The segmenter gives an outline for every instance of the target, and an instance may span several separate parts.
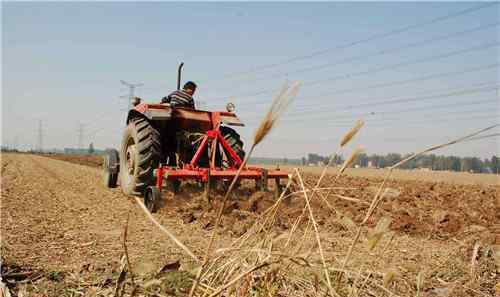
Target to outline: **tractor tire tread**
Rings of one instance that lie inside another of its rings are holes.
[[[244,160],[245,156],[245,152],[243,149],[243,143],[240,136],[234,129],[224,126],[220,127],[220,131],[226,141],[236,153],[242,161]]]
[[[161,144],[160,133],[153,127],[149,121],[143,118],[137,118],[131,120],[135,130],[137,141],[136,146],[138,157],[137,163],[138,169],[136,173],[135,184],[133,187],[133,192],[141,195],[148,185],[155,185],[155,180],[154,171],[158,166],[161,159]]]

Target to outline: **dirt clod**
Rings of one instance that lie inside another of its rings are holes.
[[[193,213],[190,212],[185,214],[182,217],[182,219],[184,224],[188,224],[193,222],[197,219],[196,218]]]

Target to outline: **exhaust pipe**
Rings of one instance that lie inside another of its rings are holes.
[[[177,86],[177,90],[180,90],[181,81],[182,69],[184,64],[185,63],[181,62],[178,68]]]

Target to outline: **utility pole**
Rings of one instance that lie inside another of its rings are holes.
[[[39,120],[38,123],[38,139],[36,151],[41,152],[43,151],[43,124],[42,120]]]
[[[129,95],[127,96],[120,96],[123,97],[128,97],[128,109],[129,111],[132,107],[132,103],[133,99],[135,96],[135,88],[138,87],[145,85],[142,83],[138,83],[132,84],[134,83],[129,83],[123,80],[120,80],[121,83],[129,88]]]
[[[83,149],[84,131],[84,126],[81,122],[80,124],[79,122],[77,130],[78,138],[78,149]]]

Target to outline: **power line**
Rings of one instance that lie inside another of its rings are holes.
[[[316,80],[305,82],[300,85],[305,86],[310,86],[328,82],[336,81],[364,75],[376,73],[382,71],[391,70],[396,69],[400,67],[433,61],[460,55],[476,51],[484,50],[489,48],[496,47],[500,44],[499,42],[495,42],[482,45],[467,48],[442,54],[432,56],[409,61],[394,64],[380,67],[365,71],[351,73],[345,74],[330,78],[326,79]],[[225,96],[226,97],[249,97],[261,95],[272,94],[280,89],[265,89],[252,93],[239,95]],[[213,101],[218,100],[225,99],[223,98],[219,98],[217,99],[213,99]]]
[[[493,103],[498,103],[498,101],[495,97],[494,99],[488,99],[472,102],[466,102],[459,105],[455,102],[448,104],[434,105],[422,107],[411,108],[392,111],[378,111],[362,113],[355,115],[335,116],[335,119],[355,118],[359,118],[376,116],[395,113],[403,113],[419,111],[423,111],[431,109],[437,109],[455,107],[459,106],[460,107],[466,106],[486,104]],[[327,117],[314,117],[315,120],[327,119],[331,119],[331,116]],[[285,120],[295,120],[293,119],[282,119]]]
[[[478,72],[486,70],[498,68],[500,64],[497,63],[468,68],[457,71],[437,73],[406,80],[399,80],[376,84],[371,85],[358,88],[352,88],[336,90],[331,90],[327,92],[316,95],[310,96],[307,98],[308,100],[316,98],[320,98],[326,96],[336,95],[376,89],[396,86],[408,84],[441,78],[466,74]],[[244,106],[246,104],[251,104],[254,106],[259,102],[255,100],[250,101],[252,102],[245,102],[238,104]]]
[[[374,98],[361,98],[356,100],[368,103],[353,104],[335,107],[334,108],[338,110],[350,110],[356,108],[376,106],[383,105],[388,105],[396,103],[404,103],[416,101],[424,101],[436,98],[436,96],[441,96],[437,94],[427,95],[420,94],[414,97],[401,97],[401,95],[394,96],[390,97],[385,96],[382,98],[377,98],[376,101],[370,102]],[[321,108],[321,111],[326,111],[325,108],[333,107],[329,104],[310,104],[303,106],[307,108],[299,110],[302,112],[308,112],[313,111],[317,108]],[[455,95],[455,92],[461,92],[462,88],[453,87],[453,88],[443,88],[432,90],[425,91],[423,94],[446,91],[451,92],[452,95]],[[468,86],[468,88],[473,87],[478,87],[482,86],[495,85],[499,83],[496,79],[495,81],[491,81],[478,83]],[[288,116],[294,113],[287,113]]]
[[[428,45],[430,43],[449,39],[497,26],[500,24],[497,22],[476,27],[462,31],[456,32],[446,35],[438,37],[435,37],[424,40],[411,43],[398,47],[379,51],[372,54],[366,55],[362,55],[349,58],[333,63],[324,64],[306,68],[290,72],[280,73],[274,74],[269,77],[287,76],[292,73],[301,73],[325,68],[348,62],[352,62],[358,60],[366,58],[380,55],[384,55],[410,48]],[[437,20],[441,20],[449,18],[477,10],[494,5],[496,3],[491,3],[486,5],[472,8],[461,11],[456,14],[452,14],[447,16],[437,18],[428,22],[430,24]],[[147,90],[163,89],[163,87],[157,87],[155,88],[147,88]],[[260,79],[250,80],[255,81]],[[255,94],[260,96],[260,91],[259,94]]]
[[[418,102],[423,101],[434,99],[438,99],[465,95],[481,93],[485,92],[498,91],[498,81],[496,82],[492,82],[489,84],[495,84],[494,86],[490,86],[481,88],[456,90],[451,92],[432,95],[426,96],[409,97],[383,101],[366,103],[361,103],[361,104],[345,106],[340,108],[336,108],[336,110],[350,110],[356,108],[366,107],[370,107],[395,104],[400,103]],[[323,113],[330,113],[333,111],[326,109],[324,105],[321,110],[317,111],[305,110],[299,110],[291,114],[289,113],[284,116],[287,117],[298,115],[302,115],[306,112],[313,112],[315,115]]]
[[[479,139],[491,138],[500,136],[500,133],[492,133],[494,134],[490,134],[482,136],[478,136],[470,138],[464,141],[481,140]]]
[[[129,111],[132,107],[132,100],[134,99],[135,95],[135,88],[138,87],[145,85],[142,83],[129,83],[123,80],[120,80],[121,83],[129,88],[129,95],[127,96],[120,96],[123,97],[128,97],[128,109]]]
[[[464,102],[454,102],[450,104],[433,105],[421,107],[412,108],[389,111],[385,110],[373,112],[360,113],[355,115],[339,115],[331,114],[326,117],[318,117],[314,114],[310,114],[312,115],[314,120],[322,120],[322,126],[328,126],[329,123],[338,123],[338,119],[358,119],[362,118],[382,115],[387,114],[395,114],[411,112],[419,111],[432,110],[444,108],[451,108],[468,106],[473,105],[477,105],[495,103],[499,103],[497,98],[492,99],[488,99],[472,102],[468,101]],[[298,124],[303,125],[306,118],[285,118],[281,120],[285,122],[293,121],[292,125],[293,124]],[[498,89],[498,86],[495,88]]]
[[[252,73],[302,60],[326,54],[334,51],[341,50],[378,39],[382,39],[391,36],[403,33],[419,27],[437,23],[449,19],[490,7],[498,3],[488,3],[486,4],[479,5],[432,19],[424,22],[421,22],[392,30],[387,32],[376,34],[366,38],[357,40],[349,43],[311,53],[306,55],[297,56],[289,58],[280,62],[258,66],[248,70],[229,74],[223,76],[217,80],[226,79],[230,77],[239,76]]]
[[[500,23],[494,23],[483,25],[462,31],[452,33],[444,36],[434,37],[419,41],[406,44],[402,46],[381,50],[371,54],[354,56],[343,59],[335,62],[313,66],[296,70],[277,73],[263,76],[251,80],[247,80],[244,82],[255,82],[261,80],[266,80],[279,77],[288,76],[291,74],[297,74],[310,72],[344,64],[351,64],[349,63],[369,58],[384,55],[392,54],[404,50],[428,45],[437,42],[447,40],[486,29],[497,27]]]
[[[434,121],[433,116],[437,116],[433,113],[429,114],[419,115],[420,118],[424,118],[424,120],[420,119],[416,121],[410,121],[406,118],[391,118],[371,119],[366,121],[369,126],[373,122],[377,124],[390,124],[397,121],[405,125],[409,123],[427,123],[431,122],[433,126],[439,121]],[[495,111],[490,108],[485,109],[481,108],[479,109],[474,109],[450,111],[446,111],[445,113],[439,112],[437,115],[444,115],[446,116],[453,115],[452,119],[459,115],[468,114],[466,115],[477,114],[483,114],[480,116],[476,116],[476,118],[485,118],[489,116],[493,112],[490,118],[497,117],[498,119],[499,115]],[[484,113],[488,114],[488,116],[485,116]],[[443,119],[441,118],[437,118],[438,120]],[[378,125],[379,127],[384,125]]]
[[[307,100],[328,96],[352,93],[396,86],[410,84],[430,80],[459,75],[466,74],[474,73],[487,70],[494,69],[498,68],[499,64],[495,63],[496,64],[481,65],[481,66],[463,69],[456,71],[436,73],[415,78],[403,80],[399,80],[376,84],[366,86],[358,88],[352,88],[336,90],[331,90],[327,92],[307,97]],[[252,101],[240,103],[239,106],[246,106],[247,104],[251,104],[255,106],[260,101],[252,100]]]
[[[416,121],[409,121],[403,118],[396,118],[390,119],[389,123],[383,123],[381,119],[377,120],[371,120],[365,124],[365,129],[370,128],[386,128],[390,124],[393,128],[393,123],[397,121],[399,128],[406,128],[411,126],[415,124],[427,124],[432,121],[432,126],[456,121],[464,121],[482,119],[487,120],[495,118],[498,119],[500,115],[496,114],[484,114],[484,112],[492,113],[492,110],[472,111],[466,110],[468,111],[462,111],[447,113],[445,116],[451,115],[452,113],[453,117],[438,117],[421,119]],[[308,139],[301,141],[307,143],[316,141],[321,142],[338,140],[338,137],[330,137],[326,138],[312,139]],[[324,127],[334,126],[338,128],[351,128],[353,125],[352,121],[350,123],[332,124]],[[476,113],[476,112],[480,112],[480,115],[463,117],[457,117],[456,115]],[[297,139],[277,138],[276,141],[288,141],[299,142]],[[434,114],[430,114],[426,116],[437,116]]]
[[[273,78],[288,76],[291,74],[299,74],[319,70],[343,64],[350,64],[350,63],[368,58],[395,53],[404,50],[428,45],[434,43],[455,38],[479,31],[497,27],[500,23],[496,22],[497,23],[492,23],[478,26],[473,28],[437,37],[434,37],[392,48],[380,50],[371,54],[354,56],[350,57],[331,63],[323,64],[300,69],[296,70],[270,74],[249,80],[241,81],[244,82],[254,82],[262,80],[266,80]],[[151,90],[164,89],[164,87],[154,87],[145,89],[151,91]]]
[[[429,123],[434,127],[441,125],[450,125],[450,123],[456,123],[481,120],[490,122],[493,118],[497,123],[499,118],[497,114],[491,114],[491,110],[486,110],[481,112],[467,111],[453,113],[449,113],[455,115],[452,117],[433,117],[417,120],[409,121],[406,119],[395,119],[386,123],[382,122],[377,122],[373,124],[369,121],[368,126],[375,128],[389,129],[394,128],[395,123],[397,123],[397,126],[401,128],[411,128],[409,127],[418,128],[429,128]],[[457,117],[457,115],[464,114],[469,115],[464,117]],[[479,115],[470,116],[469,114],[474,114],[476,113]]]
[[[394,86],[428,80],[432,79],[452,76],[475,72],[489,69],[498,68],[499,64],[495,63],[496,64],[492,64],[476,67],[468,68],[464,70],[448,72],[433,74],[412,79],[395,81],[391,82],[372,85],[362,88],[353,88],[340,90],[336,92],[330,92],[321,94],[311,98],[317,98],[326,95],[335,95],[348,93],[353,92],[364,91],[369,90],[386,87],[390,87]]]

